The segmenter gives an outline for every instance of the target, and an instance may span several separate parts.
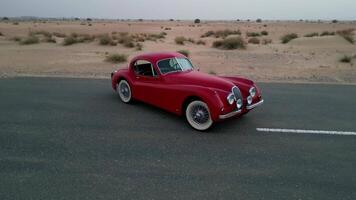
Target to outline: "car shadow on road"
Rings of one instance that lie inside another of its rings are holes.
[[[191,134],[200,134],[204,133],[205,135],[228,134],[243,134],[249,126],[250,122],[252,122],[250,117],[246,116],[232,118],[219,122],[215,123],[210,129],[204,132],[198,131],[190,127],[184,116],[179,116],[159,108],[143,102],[136,100],[129,104],[125,104],[121,102],[118,96],[114,93],[109,95],[112,102],[112,104],[116,104],[114,111],[117,112],[125,113],[131,117],[135,118],[139,121],[144,119],[147,120],[147,123],[151,123],[155,126],[165,130],[175,130],[186,133]]]

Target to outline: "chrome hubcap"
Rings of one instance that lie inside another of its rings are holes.
[[[192,119],[197,123],[202,124],[206,123],[209,119],[209,113],[207,109],[203,106],[198,105],[198,106],[193,107],[191,113]]]
[[[128,86],[125,84],[121,84],[120,87],[120,91],[122,95],[126,98],[130,97],[130,92]]]

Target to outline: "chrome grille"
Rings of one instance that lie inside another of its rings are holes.
[[[233,93],[236,99],[236,100],[241,99],[242,101],[242,97],[241,92],[238,87],[234,86],[232,89],[232,93]]]

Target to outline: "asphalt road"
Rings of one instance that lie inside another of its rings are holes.
[[[286,84],[260,84],[266,104],[241,118],[219,123],[207,133],[202,134],[191,129],[184,119],[142,103],[127,105],[120,102],[118,96],[111,90],[109,80],[64,79],[54,78],[13,78],[0,80],[0,199],[143,199],[323,199],[356,199],[356,136],[286,133],[272,133],[258,132],[255,128],[275,128],[342,131],[356,131],[356,86]]]

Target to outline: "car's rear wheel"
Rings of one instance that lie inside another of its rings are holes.
[[[117,85],[116,91],[117,91],[120,97],[121,101],[123,101],[125,103],[130,103],[132,101],[132,97],[131,88],[129,84],[126,80],[120,80],[118,84]]]
[[[186,118],[189,124],[195,129],[200,131],[204,131],[208,129],[212,126],[213,122],[211,118],[211,117],[208,105],[202,101],[197,100],[189,103],[186,109]]]

